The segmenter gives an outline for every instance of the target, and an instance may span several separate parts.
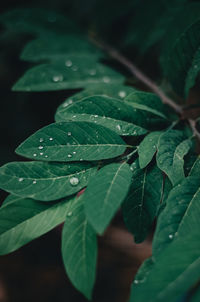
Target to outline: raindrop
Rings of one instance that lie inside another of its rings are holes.
[[[138,284],[139,282],[136,278],[134,281],[135,284]]]
[[[124,98],[126,96],[126,92],[124,91],[119,91],[118,95],[122,98]]]
[[[99,115],[94,115],[95,118],[99,117],[97,116]]]
[[[45,158],[48,158],[48,155],[45,155]]]
[[[53,138],[51,137],[48,139],[51,141],[53,141]]]
[[[76,151],[73,151],[73,154],[76,154]]]
[[[36,184],[36,180],[35,181],[34,179],[33,184]]]
[[[69,180],[71,185],[74,186],[78,185],[79,181],[80,180],[76,177],[71,177],[73,178],[69,178],[71,179]]]
[[[73,213],[71,211],[67,213],[67,217],[71,217]]]
[[[89,74],[92,76],[96,75],[96,71],[97,70],[93,69],[89,71]]]
[[[25,179],[23,178],[19,178],[18,181],[21,182]]]
[[[42,142],[45,140],[42,138],[40,138],[39,141]]]
[[[70,158],[73,156],[70,154],[67,155],[69,159]]]
[[[40,155],[42,156],[43,154],[41,151]]]
[[[116,128],[120,131],[121,130],[121,126],[119,125],[117,125]]]
[[[67,134],[68,136],[72,136],[70,135],[73,133],[69,132]]]
[[[110,78],[106,76],[104,77],[103,78],[103,82],[105,83],[109,83],[110,82]]]
[[[171,233],[169,236],[169,239],[173,239],[173,235]]]
[[[53,76],[53,82],[62,82],[63,80],[63,76],[61,75],[55,75],[57,76]]]
[[[39,146],[38,149],[41,150],[45,147],[42,146]]]
[[[38,155],[35,153],[32,155],[35,157]]]
[[[67,67],[71,67],[72,65],[72,61],[71,60],[67,60],[65,63],[66,68]]]
[[[73,66],[72,69],[73,71],[77,71],[78,69],[78,67],[77,66]]]

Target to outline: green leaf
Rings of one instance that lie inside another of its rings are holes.
[[[140,144],[138,148],[139,162],[140,167],[141,169],[146,167],[151,161],[153,157],[157,150],[157,146],[159,138],[162,133],[163,132],[157,131],[153,132],[152,132],[146,136]]]
[[[199,258],[200,241],[199,230],[198,227],[190,233],[185,232],[184,237],[174,242],[166,248],[155,263],[144,282],[133,283],[131,293],[130,302],[163,302],[168,301],[175,302],[187,292],[190,287],[198,281],[200,276],[200,256]],[[200,215],[200,210],[197,214]]]
[[[159,217],[155,234],[153,244],[153,251],[154,257],[158,257],[161,251],[163,251],[166,247],[169,244],[176,238],[179,236],[179,230],[183,225],[186,218],[190,212],[190,207],[194,207],[200,200],[200,178],[198,177],[191,176],[184,179],[182,183],[174,188],[170,193],[168,198],[166,202],[166,206],[165,208]],[[184,229],[186,234],[189,232],[190,227]]]
[[[89,224],[85,216],[84,211],[84,207],[82,201],[82,196],[74,202],[70,203],[66,220],[64,226],[62,234],[62,255],[66,271],[69,278],[75,287],[84,294],[86,298],[91,299],[92,291],[95,280],[96,265],[97,253],[97,244],[96,237],[95,233],[92,228]]]
[[[57,56],[62,56],[66,58],[66,67],[73,67],[73,63],[69,60],[67,60],[69,55],[74,55],[79,56],[80,54],[85,55],[93,54],[92,56],[96,55],[96,58],[100,57],[102,54],[98,48],[87,41],[87,37],[75,34],[61,35],[49,33],[47,35],[32,41],[27,44],[24,49],[21,55],[21,59],[23,60],[35,62],[43,60],[48,59],[52,61],[57,60]]]
[[[154,262],[152,258],[147,258],[142,264],[139,269],[134,279],[134,283],[137,284],[141,282],[144,282],[152,268],[153,268]]]
[[[95,177],[90,179],[90,181],[83,195],[83,200],[84,200],[86,216],[88,220],[96,231],[97,233],[102,234],[105,230],[126,196],[131,182],[131,178],[132,174],[129,165],[125,163],[114,163],[105,166],[101,169],[99,171]]]
[[[183,133],[183,132],[176,130],[168,130],[170,131],[166,131],[163,135],[161,135],[158,143],[157,164],[159,168],[167,174],[171,181],[173,185],[174,185],[180,182],[185,177],[184,172],[184,157],[188,152],[192,146],[192,143],[190,139],[186,139]]]
[[[200,173],[200,156],[198,156],[191,169],[189,173],[190,176],[198,176]]]
[[[136,160],[131,167],[133,171],[132,182],[128,195],[124,202],[122,206],[124,220],[127,227],[130,232],[133,233],[136,244],[143,241],[147,235],[158,210],[162,195],[163,178],[162,173],[156,166],[152,167],[148,167],[142,170],[139,166],[138,160]]]
[[[122,154],[127,147],[124,141],[114,132],[102,126],[86,122],[62,122],[51,124],[39,130],[27,139],[17,148],[16,153],[32,159],[39,159],[45,161],[57,161],[61,162],[85,160],[92,161],[113,158]],[[39,141],[43,140],[42,143]]]
[[[69,204],[69,199],[65,199],[58,203],[48,203],[48,204],[26,198],[24,199],[20,197],[14,196],[9,196],[9,202],[5,202],[4,206],[0,208],[0,218],[1,222],[0,227],[0,253],[1,255],[9,253],[14,251],[26,244],[32,240],[46,233],[58,225],[65,221],[67,211]]]
[[[89,178],[93,176],[96,172],[96,168],[89,164],[85,163],[84,164],[78,163],[69,164],[59,163],[33,162],[13,162],[5,165],[0,168],[0,187],[5,190],[13,194],[17,195],[21,197],[27,197],[43,201],[49,201],[59,199],[63,197],[71,195],[79,191],[87,185]]]
[[[79,53],[79,55],[70,54],[66,56],[57,56],[52,62],[33,67],[24,74],[13,87],[13,91],[46,91],[70,89],[81,88],[86,88],[91,85],[103,83],[110,84],[124,83],[124,76],[110,68],[100,63],[95,62],[97,59],[95,54],[87,54],[89,55]],[[70,66],[65,66],[69,64],[70,61]]]
[[[122,100],[129,94],[135,90],[133,87],[127,86],[120,84],[108,84],[110,85],[104,84],[94,84],[88,88],[78,93],[74,94],[70,97],[65,100],[58,108],[56,114],[62,114],[62,112],[67,106],[73,102],[79,101],[86,97],[88,97],[96,95],[102,95],[120,99]]]
[[[76,121],[90,121],[94,123],[99,124],[112,130],[120,135],[133,136],[142,135],[148,132],[147,130],[131,123],[134,121],[134,111],[130,105],[123,102],[117,99],[106,96],[94,96],[96,95],[75,102],[71,101],[67,103],[65,103],[65,107],[59,109],[56,114],[55,119],[57,121],[65,121],[69,120]]]
[[[189,302],[199,302],[200,300],[200,286],[198,286],[198,287],[193,294]]]
[[[199,35],[200,27],[200,21],[198,20],[185,29],[180,35],[174,43],[173,47],[165,60],[163,65],[164,67],[164,71],[174,89],[179,95],[187,97],[190,89],[194,84],[200,68],[199,65],[199,55],[200,39]]]

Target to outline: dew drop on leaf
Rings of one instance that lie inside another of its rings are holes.
[[[45,147],[42,146],[39,146],[38,149],[41,150]]]
[[[42,142],[45,140],[42,138],[40,138],[39,141]]]
[[[171,234],[169,234],[169,239],[173,239],[173,235]]]
[[[21,182],[25,179],[22,178],[19,178],[18,181]]]
[[[73,178],[69,178],[71,179],[69,180],[71,185],[74,186],[78,185],[79,181],[80,180],[76,177],[71,177]]]
[[[70,67],[72,66],[72,61],[71,60],[67,60],[65,63],[65,66]]]
[[[119,91],[118,95],[122,98],[124,98],[126,96],[126,92],[124,91]]]
[[[67,215],[67,217],[71,217],[73,213],[72,212],[68,212]]]
[[[110,78],[106,76],[104,77],[103,78],[103,82],[105,83],[109,83],[110,82]]]
[[[121,126],[119,125],[116,126],[117,130],[121,131],[119,130],[121,130]]]
[[[63,76],[61,75],[55,75],[57,76],[53,76],[53,82],[62,82],[63,80]]]
[[[71,136],[71,132],[68,132],[67,135],[70,136]]]
[[[70,154],[67,155],[69,159],[70,158],[73,156]]]
[[[34,179],[33,184],[36,184],[36,180],[35,181]]]
[[[38,155],[35,153],[32,155],[35,157]]]

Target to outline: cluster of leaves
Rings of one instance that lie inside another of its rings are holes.
[[[0,254],[10,253],[63,222],[62,241],[62,255],[67,274],[75,287],[90,300],[95,279],[97,252],[97,236],[103,233],[120,207],[128,230],[134,235],[135,242],[140,243],[146,238],[151,229],[153,221],[157,218],[157,225],[153,241],[153,250],[152,257],[143,263],[133,283],[130,301],[175,301],[190,289],[200,278],[199,235],[200,199],[200,180],[199,175],[200,159],[196,154],[193,136],[186,122],[180,121],[179,117],[154,94],[141,91],[125,85],[125,76],[102,63],[105,54],[92,45],[68,19],[51,12],[31,9],[32,10],[16,10],[2,15],[0,19],[7,28],[34,34],[36,38],[27,44],[22,53],[21,59],[38,64],[26,72],[12,88],[16,91],[48,91],[79,88],[84,89],[65,100],[58,108],[55,115],[55,122],[39,130],[28,138],[16,149],[16,153],[33,161],[12,162],[0,167],[0,187],[10,193],[0,209]],[[180,94],[188,94],[189,89],[193,86],[199,70],[198,56],[199,37],[198,33],[199,21],[191,14],[191,20],[185,20],[172,31],[171,42],[165,50],[162,63],[170,82]],[[160,25],[168,19],[170,9],[166,11],[163,7],[168,1],[156,2],[156,16],[148,15],[154,19],[154,25],[145,42],[144,51],[160,39],[166,27]],[[135,30],[131,40],[134,45],[140,35],[142,10],[138,18],[133,20]],[[186,5],[193,7],[195,12],[197,3],[183,4],[184,1],[176,1],[177,5],[173,12],[173,16],[167,24],[174,24],[171,19],[176,20],[181,10],[177,2],[181,2],[183,12]],[[132,1],[136,7],[140,7],[142,1]],[[84,193],[77,197],[77,193],[86,187]],[[198,291],[191,301],[198,301]],[[160,9],[163,15],[157,14]]]

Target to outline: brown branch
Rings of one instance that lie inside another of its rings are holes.
[[[200,141],[200,134],[196,128],[196,121],[192,119],[188,119],[189,124],[193,132],[194,136],[196,136]]]
[[[182,107],[174,102],[174,101],[167,96],[165,94],[156,84],[139,69],[128,59],[119,52],[113,48],[108,45],[95,40],[94,39],[95,44],[108,53],[112,58],[116,60],[128,69],[131,73],[133,75],[142,82],[160,97],[163,103],[168,105],[172,108],[173,108],[175,112],[181,115],[183,112]]]

